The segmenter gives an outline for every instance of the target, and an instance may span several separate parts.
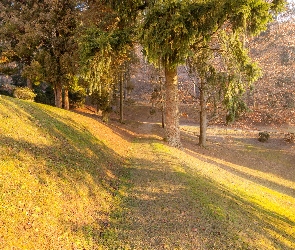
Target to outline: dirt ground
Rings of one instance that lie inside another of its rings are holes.
[[[198,121],[198,112],[191,107],[181,107],[181,110],[186,110],[180,118],[181,132],[181,138],[184,150],[191,153],[195,152],[208,156],[217,157],[222,160],[236,164],[242,165],[246,167],[279,176],[287,180],[295,181],[295,146],[294,142],[287,142],[285,138],[287,134],[295,132],[295,127],[289,125],[271,126],[264,124],[253,124],[245,127],[245,121],[241,120],[231,126],[219,125],[217,124],[208,126],[208,145],[205,149],[198,146],[199,127]],[[161,112],[157,111],[154,115],[150,113],[150,105],[137,105],[133,104],[126,107],[124,115],[124,122],[123,127],[131,130],[140,137],[147,137],[164,138],[164,130],[161,126]],[[263,143],[258,140],[259,132],[266,131],[270,134],[269,140]],[[114,114],[110,122],[117,122],[119,116]]]
[[[190,153],[196,153],[208,156],[217,157],[221,160],[245,166],[245,167],[280,176],[287,180],[295,181],[295,143],[285,141],[286,134],[295,132],[295,126],[287,125],[277,125],[270,126],[266,124],[257,124],[244,120],[240,120],[229,126],[222,124],[209,125],[207,132],[207,148],[202,148],[198,146],[199,127],[198,120],[198,112],[192,105],[184,105],[180,107],[180,114],[181,138],[184,150]],[[109,123],[131,131],[136,136],[163,139],[165,135],[164,130],[161,125],[161,111],[157,110],[155,113],[151,112],[151,104],[139,104],[133,103],[125,106],[124,115],[124,124],[119,124],[119,115],[113,112]],[[267,131],[270,135],[269,141],[263,143],[258,140],[259,132]],[[86,111],[91,113],[91,108]]]

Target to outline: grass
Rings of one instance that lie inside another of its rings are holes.
[[[101,125],[92,119],[51,107],[30,102],[23,101],[2,96],[0,100],[0,148],[1,152],[0,161],[0,249],[90,249],[103,247],[104,243],[102,236],[109,226],[112,214],[119,207],[120,199],[118,192],[122,183],[120,179],[124,170],[124,158],[104,143],[98,133],[110,133],[105,126]],[[113,138],[117,140],[123,143],[121,138]]]
[[[138,136],[127,127],[105,126],[93,118],[48,106],[1,96],[0,104],[0,249],[166,249],[282,249],[286,250],[295,248],[295,184],[293,180],[244,165],[242,160],[238,163],[192,150],[179,150],[168,147],[157,137]],[[263,155],[273,161],[271,150],[258,151],[241,141],[239,150],[243,150],[251,157]],[[288,162],[287,167],[293,167]]]

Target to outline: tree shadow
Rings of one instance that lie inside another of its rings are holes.
[[[26,102],[22,102],[18,105],[5,99],[9,111],[13,113],[17,111],[25,117],[28,117],[27,126],[34,126],[34,133],[46,136],[46,144],[31,140],[35,135],[31,134],[23,135],[18,136],[16,128],[15,135],[10,135],[0,134],[0,145],[5,149],[5,153],[13,158],[17,168],[21,168],[21,164],[27,164],[29,169],[30,174],[38,183],[41,189],[32,194],[37,202],[38,198],[42,193],[42,187],[47,187],[49,184],[47,176],[53,176],[56,183],[64,183],[71,186],[71,191],[76,192],[72,196],[79,197],[82,201],[84,195],[88,197],[92,206],[91,211],[85,212],[85,216],[88,217],[90,212],[92,213],[90,220],[96,221],[91,224],[86,224],[87,220],[81,217],[81,213],[75,217],[81,208],[76,207],[75,200],[73,200],[73,216],[69,217],[66,210],[65,213],[67,220],[59,222],[64,225],[64,232],[70,231],[74,234],[81,232],[93,232],[93,236],[98,243],[100,240],[100,234],[108,228],[110,214],[118,208],[112,204],[107,213],[103,216],[98,212],[103,212],[104,209],[102,204],[94,205],[98,190],[104,190],[104,194],[101,198],[102,203],[111,203],[113,198],[117,197],[120,187],[126,185],[126,175],[128,175],[125,159],[110,147],[100,140],[77,121],[68,117],[63,116],[51,111],[51,107],[39,109],[33,104]],[[59,190],[62,198],[71,204],[71,195],[66,194],[67,190]]]
[[[257,241],[264,238],[277,249],[291,249],[295,244],[295,235],[285,231],[281,226],[294,228],[295,222],[281,214],[278,214],[250,201],[245,197],[235,194],[216,182],[199,175],[176,171],[171,164],[175,164],[174,160],[170,158],[170,164],[166,161],[149,161],[142,158],[132,158],[134,164],[131,173],[131,177],[136,185],[131,188],[131,196],[127,197],[124,206],[128,207],[124,224],[113,225],[119,229],[119,235],[123,242],[128,242],[131,249],[154,249],[164,248],[171,249],[181,248],[186,249],[229,249],[256,248]],[[159,158],[168,156],[163,153]],[[145,181],[139,179],[143,177]]]
[[[193,135],[183,132],[182,133],[182,138],[184,138],[184,147],[188,152],[196,157],[200,157],[204,160],[209,161],[215,161],[215,163],[223,161],[252,170],[261,172],[261,176],[258,177],[252,176],[236,169],[231,168],[229,165],[219,164],[225,168],[228,167],[228,170],[237,172],[244,176],[255,180],[259,183],[260,181],[266,185],[272,187],[272,183],[278,190],[282,190],[283,186],[280,187],[280,185],[276,187],[275,183],[267,181],[263,174],[270,174],[287,181],[295,183],[293,172],[295,173],[293,167],[293,162],[295,162],[295,156],[267,144],[258,142],[257,139],[251,138],[232,138],[234,146],[228,146],[224,138],[218,135],[209,136],[209,146],[208,150],[203,150],[197,146],[197,135]],[[280,145],[282,139],[276,138],[272,138],[272,144]],[[286,193],[294,195],[294,188],[288,187]],[[248,153],[248,146],[250,151]]]

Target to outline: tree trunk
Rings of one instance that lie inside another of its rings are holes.
[[[61,85],[57,84],[56,83],[54,87],[55,99],[55,106],[59,108],[62,108],[62,89]]]
[[[205,147],[206,145],[206,138],[207,120],[207,112],[206,107],[205,90],[205,84],[201,79],[200,94],[200,107],[201,111],[200,112],[200,129],[199,144],[201,147]]]
[[[166,94],[165,101],[165,127],[166,139],[169,145],[175,147],[181,147],[180,137],[179,118],[179,106],[178,108],[179,103],[178,86],[177,72],[177,68],[176,67],[170,68],[166,67],[165,70],[165,78],[166,76],[165,87]]]
[[[69,110],[69,92],[67,88],[65,88],[64,91],[64,108],[65,110]]]
[[[163,106],[161,111],[162,115],[162,119],[161,120],[162,124],[162,128],[165,128],[165,119],[164,112],[164,108]]]
[[[110,122],[109,121],[109,117],[110,113],[109,111],[102,110],[102,121],[106,123]]]
[[[33,85],[31,80],[27,78],[27,86],[29,89],[33,89]]]
[[[123,91],[124,93],[123,84],[123,76],[120,81],[120,122],[123,123],[123,107],[124,99],[124,95]]]

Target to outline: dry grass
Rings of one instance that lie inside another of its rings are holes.
[[[0,148],[1,152],[0,159],[0,249],[93,249],[104,245],[104,234],[109,226],[112,214],[118,208],[120,201],[118,192],[122,183],[120,179],[124,171],[124,159],[120,154],[123,150],[114,150],[107,145],[109,141],[104,141],[104,136],[112,133],[112,139],[128,148],[128,143],[122,139],[111,132],[111,130],[92,119],[73,113],[47,106],[5,97],[0,97]]]
[[[135,121],[128,122],[123,126],[114,121],[108,126],[101,124],[95,115],[87,114],[82,115],[46,106],[0,96],[0,202],[0,249],[7,249],[264,249],[295,249],[295,197],[294,156],[291,150],[279,150],[282,146],[270,144],[258,144],[241,132],[210,131],[209,142],[209,149],[200,149],[190,142],[196,138],[196,131],[184,131],[184,150],[173,149],[165,145],[161,139],[160,125],[156,123],[139,123]]]

